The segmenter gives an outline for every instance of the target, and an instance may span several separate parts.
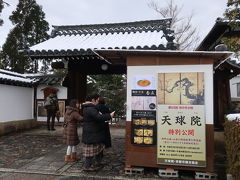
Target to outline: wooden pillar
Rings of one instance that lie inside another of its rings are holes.
[[[86,75],[82,75],[80,72],[76,71],[69,70],[68,73],[68,100],[73,99],[78,99],[80,102],[81,103],[85,101],[86,93],[86,89],[87,77]]]
[[[213,79],[214,77],[214,86],[213,88],[214,92],[213,90],[214,94],[214,125],[215,127],[219,127],[219,123],[218,118],[219,120],[219,113],[218,111],[219,107],[218,109],[219,101],[219,97],[218,99],[219,95],[218,96],[219,92],[218,86],[219,82],[218,74],[217,72],[215,73]]]
[[[76,97],[80,102],[81,103],[85,101],[86,94],[86,90],[87,86],[86,87],[87,81],[87,77],[86,75],[82,75],[80,72],[76,72],[75,75],[75,95]]]
[[[214,91],[215,95],[214,102],[215,107],[214,108],[215,115],[214,120],[215,127],[222,129],[223,128],[224,118],[225,111],[230,109],[230,104],[231,100],[230,89],[229,80],[228,76],[229,72],[227,71],[218,71],[220,72],[216,72],[214,80]]]

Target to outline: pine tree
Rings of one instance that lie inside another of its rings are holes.
[[[227,2],[227,7],[228,7],[225,12],[225,14],[224,14],[226,18],[230,20],[230,25],[233,26],[240,26],[240,0],[229,0],[228,4]]]
[[[0,0],[0,14],[1,14],[4,7],[4,3],[3,0]],[[3,23],[3,19],[0,18],[0,27]]]
[[[47,39],[50,36],[46,33],[49,29],[49,25],[45,18],[45,14],[42,10],[41,6],[37,4],[35,0],[19,0],[19,2],[16,9],[9,18],[12,22],[15,27],[11,30],[2,48],[3,50],[3,58],[0,62],[3,64],[3,68],[22,73],[27,72],[33,72],[34,66],[32,61],[27,57],[18,54],[19,50],[27,49],[31,46],[35,44],[39,43]]]
[[[226,10],[224,14],[225,18],[229,20],[229,24],[231,28],[239,28],[240,26],[240,0],[229,0],[228,4],[227,5],[228,8]],[[222,42],[227,45],[228,49],[231,51],[235,52],[236,57],[238,57],[240,52],[240,42],[239,37],[234,38],[230,38],[227,37],[223,38],[222,37]]]
[[[9,6],[10,5],[6,2],[2,0],[0,0],[0,17],[2,12],[2,11],[5,5]],[[4,22],[3,19],[0,18],[0,26],[2,26]]]
[[[87,93],[92,94],[97,93],[104,97],[106,102],[108,106],[111,111],[116,111],[116,115],[124,115],[125,113],[125,109],[124,104],[126,101],[126,76],[122,75],[91,75],[93,76],[88,76]]]

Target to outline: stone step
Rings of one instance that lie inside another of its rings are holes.
[[[213,173],[209,173],[199,172],[195,172],[195,179],[199,180],[206,179],[212,179],[213,180],[217,179],[217,175]]]
[[[133,167],[129,168],[125,168],[125,174],[132,175],[143,175],[144,173],[144,168],[140,168]]]
[[[170,169],[172,170],[166,169],[159,169],[158,171],[158,175],[161,177],[179,177],[178,171],[176,170]]]

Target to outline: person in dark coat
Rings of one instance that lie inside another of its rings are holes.
[[[79,100],[74,99],[70,101],[69,106],[66,107],[66,112],[64,118],[64,125],[63,123],[64,131],[64,138],[63,136],[64,142],[67,146],[68,144],[67,152],[65,156],[65,162],[73,162],[77,160],[80,160],[80,157],[77,156],[76,145],[78,145],[80,141],[79,140],[78,134],[77,131],[77,124],[78,122],[83,120],[83,118],[79,113],[79,109],[80,105],[78,101]]]
[[[111,147],[111,136],[109,126],[109,122],[107,121],[106,120],[103,124],[104,131],[105,135],[104,144],[105,144],[105,148],[107,148]],[[98,104],[96,106],[100,113],[101,112],[103,114],[109,114],[110,112],[109,108],[105,105],[105,101],[103,97],[100,96],[98,102]]]
[[[91,96],[87,96],[86,101],[83,105],[82,103],[83,115],[83,132],[82,136],[83,148],[83,155],[85,158],[85,160],[83,164],[83,170],[89,171],[93,171],[98,169],[94,165],[94,158],[95,156],[96,164],[100,164],[101,159],[101,155],[105,147],[104,142],[105,138],[105,134],[103,126],[102,126],[104,122],[110,119],[114,116],[114,112],[105,114],[100,113],[96,107],[96,105],[98,102],[99,95],[95,95]]]
[[[47,112],[47,129],[50,130],[55,130],[54,126],[55,122],[56,113],[59,111],[58,100],[57,96],[56,91],[55,91],[51,93],[46,99],[44,103],[44,106]],[[51,124],[50,126],[50,119],[52,119]]]

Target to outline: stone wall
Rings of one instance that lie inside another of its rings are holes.
[[[36,120],[32,119],[30,119],[28,120],[11,121],[5,122],[0,122],[0,136],[2,136],[2,135],[14,132],[16,132],[24,130],[30,129],[37,126],[37,124]]]

